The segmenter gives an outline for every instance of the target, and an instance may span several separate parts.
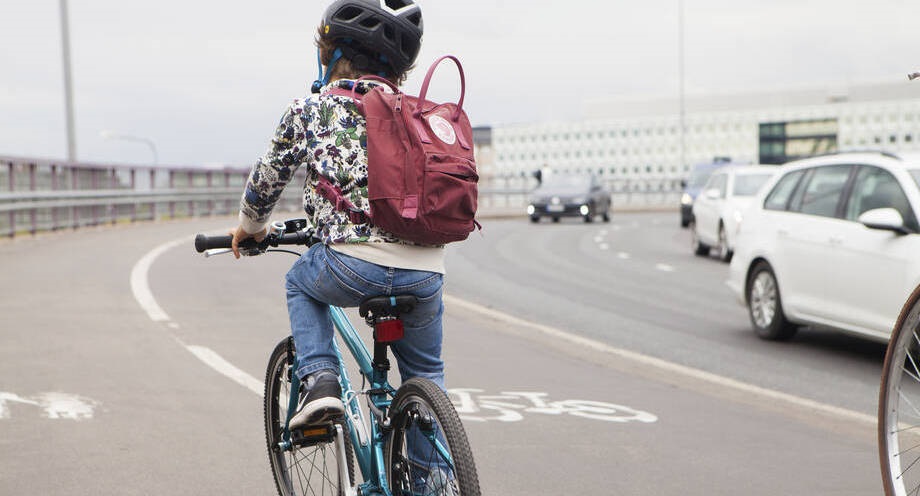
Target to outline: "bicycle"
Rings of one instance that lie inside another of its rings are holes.
[[[365,387],[359,393],[354,390],[338,342],[334,342],[341,369],[342,400],[346,407],[345,416],[325,424],[291,430],[288,425],[301,393],[300,380],[294,372],[296,361],[293,339],[289,336],[277,344],[270,356],[265,379],[264,410],[267,447],[276,488],[280,496],[326,494],[355,496],[480,495],[478,476],[467,436],[459,417],[446,393],[429,379],[413,378],[395,388],[388,382],[388,345],[402,337],[403,329],[400,316],[412,311],[414,297],[410,295],[385,295],[368,298],[360,304],[359,313],[375,331],[372,356],[342,308],[330,307],[334,328],[356,362]],[[302,219],[273,223],[264,241],[245,240],[240,246],[242,255],[253,256],[268,252],[284,252],[300,256],[299,252],[276,248],[281,245],[302,245],[308,247],[318,241]],[[229,252],[231,237],[198,234],[195,241],[196,250],[209,256]],[[362,477],[360,484],[355,479],[355,458]],[[366,398],[367,414],[358,400],[362,395]]]
[[[892,333],[886,352],[883,368],[879,395],[878,424],[879,453],[884,487],[887,496],[920,495],[920,286],[918,286],[907,299],[901,310]]]

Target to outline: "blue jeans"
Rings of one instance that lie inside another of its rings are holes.
[[[371,296],[403,294],[412,294],[418,298],[418,303],[412,312],[402,317],[405,329],[405,337],[391,345],[403,382],[413,377],[423,377],[431,380],[444,390],[443,362],[441,358],[443,304],[442,299],[443,275],[438,273],[385,267],[339,253],[322,244],[315,244],[293,265],[287,275],[287,302],[298,362],[297,375],[302,378],[321,369],[330,369],[339,373],[339,361],[333,347],[334,331],[328,306],[355,307],[364,299]]]

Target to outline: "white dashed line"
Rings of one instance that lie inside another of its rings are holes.
[[[676,269],[672,266],[667,264],[661,263],[659,263],[654,267],[658,270],[665,272],[672,272]]]
[[[134,266],[131,273],[131,283],[132,291],[137,302],[154,322],[164,322],[169,329],[180,329],[179,324],[173,321],[158,304],[150,291],[147,275],[151,266],[157,257],[166,251],[181,244],[190,243],[190,238],[184,238],[166,243],[155,248],[142,257]],[[264,388],[263,383],[235,366],[207,347],[186,344],[173,334],[170,336],[196,357],[211,368],[257,394],[262,395]]]

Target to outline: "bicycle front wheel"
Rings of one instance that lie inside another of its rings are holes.
[[[348,480],[340,482],[338,453],[333,435],[334,424],[327,433],[320,432],[310,438],[291,439],[285,432],[291,395],[291,381],[294,371],[294,346],[291,338],[287,338],[277,345],[270,358],[265,381],[264,407],[265,425],[268,453],[276,487],[280,496],[323,495],[344,495],[354,480],[353,449],[348,433],[347,425],[343,422],[338,423],[344,433],[345,458],[347,462]]]
[[[887,496],[902,496],[920,494],[920,286],[907,299],[899,315],[886,352],[880,388],[878,419],[879,452],[883,482]]]
[[[391,420],[393,429],[385,447],[385,459],[391,492],[397,496],[424,495],[465,496],[480,496],[480,489],[475,464],[466,434],[458,415],[446,394],[432,381],[420,378],[413,378],[400,385],[391,406]]]

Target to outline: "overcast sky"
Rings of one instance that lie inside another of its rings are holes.
[[[141,2],[128,0],[69,0],[78,160],[100,162],[151,163],[153,153],[141,143],[101,138],[101,130],[153,140],[161,164],[189,165],[218,164],[249,165],[264,151],[280,115],[291,100],[306,93],[316,74],[313,34],[328,0],[162,0]],[[467,72],[466,110],[475,125],[579,119],[585,100],[598,98],[673,97],[679,95],[679,0],[610,1],[586,0],[420,0],[426,31],[418,64],[422,70],[440,54],[459,55]],[[907,82],[906,73],[920,69],[920,0],[684,0],[686,94],[733,92],[750,89],[844,85],[861,82]],[[0,156],[66,157],[66,141],[59,0],[0,0]],[[450,66],[443,66],[433,96],[449,100],[458,92]],[[418,68],[405,88],[417,92],[424,72]]]

